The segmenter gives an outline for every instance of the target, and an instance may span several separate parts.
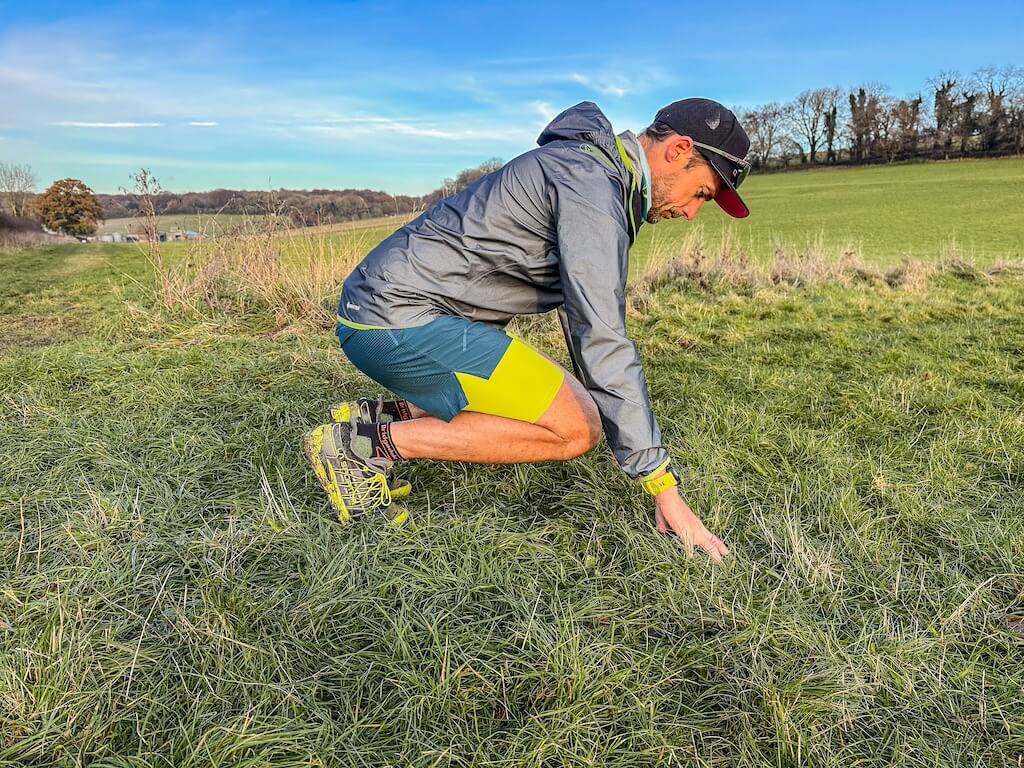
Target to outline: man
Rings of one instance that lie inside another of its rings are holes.
[[[735,190],[748,172],[749,139],[733,113],[715,101],[688,98],[663,108],[642,135],[616,134],[597,105],[585,101],[558,115],[540,134],[538,146],[435,205],[374,248],[344,282],[336,334],[351,363],[402,399],[388,402],[362,400],[332,408],[333,421],[306,434],[303,450],[341,519],[384,505],[409,486],[391,479],[395,460],[428,459],[491,463],[514,463],[572,459],[595,447],[603,431],[620,467],[654,497],[657,530],[677,535],[691,553],[697,545],[718,562],[730,550],[702,524],[685,503],[650,406],[646,382],[636,348],[626,335],[625,310],[628,251],[642,222],[682,217],[692,221],[703,204],[713,198],[730,216],[745,217],[749,211]],[[578,378],[503,329],[513,315],[544,312],[558,308]]]

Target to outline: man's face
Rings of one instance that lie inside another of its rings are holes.
[[[688,136],[675,136],[656,143],[648,144],[647,154],[652,176],[651,199],[646,221],[653,224],[661,220],[681,217],[692,221],[703,204],[714,197],[719,188],[720,178],[711,166],[701,158]]]

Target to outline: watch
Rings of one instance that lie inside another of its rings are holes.
[[[679,478],[672,466],[670,464],[666,469],[665,473],[655,478],[643,481],[641,485],[648,494],[655,496],[667,489],[679,485]]]

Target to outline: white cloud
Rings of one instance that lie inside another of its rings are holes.
[[[530,103],[530,109],[537,115],[547,124],[561,111],[546,101],[535,101]]]
[[[371,136],[375,134],[388,133],[417,138],[434,139],[444,141],[500,140],[519,141],[522,137],[505,129],[492,129],[484,127],[450,130],[427,126],[415,125],[405,121],[382,117],[361,116],[350,118],[333,118],[318,124],[296,125],[297,130],[322,136],[345,139]],[[452,123],[458,123],[458,117],[448,120]]]
[[[163,123],[157,122],[91,122],[69,121],[61,121],[50,124],[55,126],[64,127],[89,128],[116,129],[145,128],[158,127],[162,127]]]
[[[347,117],[329,118],[321,121],[326,124],[370,123],[378,124],[385,123],[403,122],[408,123],[417,121],[422,122],[423,118],[409,117],[392,118],[372,116],[345,116]]]
[[[149,167],[160,176],[162,168],[181,168],[202,170],[212,168],[233,170],[258,169],[262,171],[272,171],[286,169],[315,170],[323,166],[313,161],[303,162],[268,160],[220,160],[205,158],[188,158],[156,155],[149,153],[101,153],[89,151],[63,151],[48,155],[46,161],[51,162],[89,166],[121,166],[129,168]]]
[[[199,127],[215,127],[219,125],[219,122],[209,121],[191,121],[187,123],[188,126]]]
[[[597,81],[592,78],[582,74],[575,72],[568,75],[568,79],[603,94],[618,97],[622,97],[632,92],[632,88],[613,82],[607,80],[603,81]]]

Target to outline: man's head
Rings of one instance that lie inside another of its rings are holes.
[[[713,198],[731,216],[744,218],[749,212],[736,190],[750,168],[745,159],[749,146],[749,139],[733,113],[719,103],[704,99],[687,99],[671,104],[659,111],[654,122],[639,136],[651,169],[652,182],[651,199],[647,217],[648,222],[655,223],[664,218],[682,217],[692,220],[704,202]]]

